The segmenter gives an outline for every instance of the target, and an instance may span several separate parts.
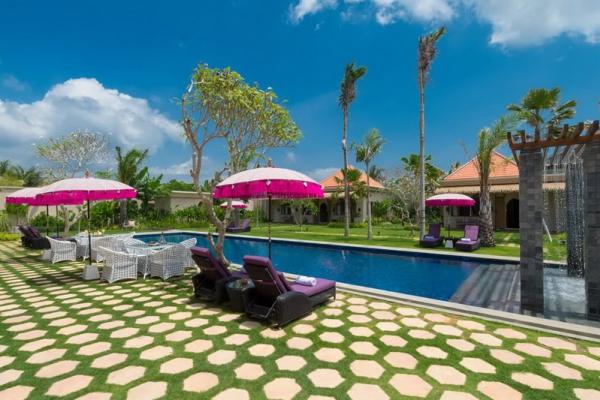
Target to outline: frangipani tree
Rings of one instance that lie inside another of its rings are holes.
[[[255,85],[247,84],[241,75],[229,68],[210,68],[204,63],[195,69],[189,87],[181,99],[182,124],[185,137],[192,149],[192,167],[190,171],[194,186],[207,210],[209,219],[217,231],[217,241],[210,234],[207,239],[220,260],[226,264],[229,263],[224,254],[223,249],[226,228],[231,214],[231,208],[227,207],[223,220],[218,217],[213,207],[212,195],[201,190],[202,161],[208,144],[221,141],[227,152],[227,159],[222,169],[216,173],[213,183],[219,182],[224,174],[230,175],[243,171],[264,157],[269,149],[292,146],[300,139],[301,134],[288,112],[277,99],[275,92],[270,88],[264,90]]]

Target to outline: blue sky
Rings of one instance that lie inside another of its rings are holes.
[[[444,170],[453,161],[466,161],[478,131],[504,113],[507,103],[517,102],[530,87],[562,87],[563,99],[578,100],[576,121],[599,118],[600,1],[532,0],[526,3],[518,0],[259,0],[167,2],[81,1],[43,2],[4,0],[0,20],[0,156],[27,165],[36,164],[30,144],[77,129],[88,129],[110,134],[113,144],[150,148],[153,171],[186,180],[190,152],[179,133],[177,98],[185,89],[194,66],[201,62],[216,67],[231,66],[249,81],[272,87],[287,104],[304,137],[296,148],[272,152],[276,165],[300,170],[319,178],[341,165],[341,113],[336,100],[345,63],[353,61],[368,67],[368,74],[358,83],[358,96],[351,108],[349,132],[351,141],[359,141],[368,128],[378,127],[387,142],[377,164],[392,169],[399,165],[400,157],[418,150],[418,94],[415,73],[417,37],[444,23],[449,33],[441,40],[427,91],[427,151]],[[223,149],[219,143],[208,149],[205,176],[223,164]]]

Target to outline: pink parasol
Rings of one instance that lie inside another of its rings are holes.
[[[244,202],[237,200],[233,200],[232,203],[232,208],[237,209],[243,209],[247,208],[247,206]],[[220,204],[221,209],[222,208],[228,208],[228,203],[230,202],[226,201]]]
[[[457,206],[469,207],[475,205],[475,200],[468,196],[461,194],[449,193],[432,196],[426,199],[426,205],[432,207]]]
[[[213,193],[213,197],[219,199],[233,199],[268,198],[268,218],[269,222],[268,243],[269,258],[271,258],[271,198],[280,199],[323,198],[324,196],[322,186],[311,178],[299,172],[289,169],[270,167],[262,167],[248,170],[232,175],[217,185]]]

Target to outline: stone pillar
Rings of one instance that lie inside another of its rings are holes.
[[[521,312],[534,315],[543,313],[544,307],[543,250],[543,225],[542,221],[544,210],[543,181],[543,159],[541,150],[523,150],[519,157],[519,187],[520,241],[520,269],[521,291]]]
[[[583,156],[584,192],[584,224],[585,228],[584,241],[584,272],[586,288],[587,308],[588,319],[600,320],[600,249],[599,245],[600,241],[600,142],[596,141],[591,143],[586,144]]]

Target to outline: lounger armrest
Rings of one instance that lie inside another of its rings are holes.
[[[308,296],[302,293],[290,291],[278,296],[275,307],[275,318],[279,326],[282,326],[294,320],[309,314],[312,310],[311,302]]]

